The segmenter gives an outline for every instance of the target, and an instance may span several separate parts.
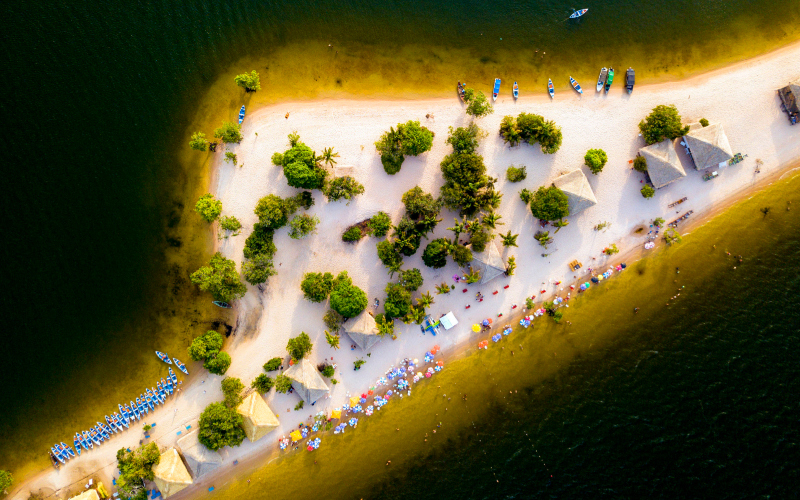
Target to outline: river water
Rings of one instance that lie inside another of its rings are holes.
[[[259,68],[265,90],[247,98],[249,106],[281,100],[360,95],[386,98],[449,95],[457,78],[488,90],[494,75],[519,80],[523,92],[541,91],[548,76],[562,89],[568,74],[591,81],[600,65],[636,66],[640,81],[679,77],[758,53],[800,37],[800,5],[792,1],[672,1],[645,6],[634,1],[589,2],[590,13],[578,22],[567,22],[568,2],[519,2],[501,9],[493,2],[284,2],[272,1],[96,2],[14,1],[2,2],[5,99],[0,104],[6,140],[6,190],[1,207],[8,216],[3,247],[3,317],[9,321],[2,334],[4,346],[0,371],[5,388],[0,395],[0,468],[14,470],[17,479],[47,465],[46,449],[138,393],[160,366],[151,351],[158,348],[182,357],[191,336],[229,320],[188,283],[187,276],[207,257],[211,246],[206,228],[191,213],[191,204],[207,185],[208,163],[198,164],[197,155],[187,155],[186,141],[191,129],[209,130],[238,108],[241,95],[231,88],[230,76],[241,70]]]

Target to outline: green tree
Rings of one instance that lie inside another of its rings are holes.
[[[211,373],[219,375],[223,375],[227,370],[229,368],[232,361],[229,354],[225,352],[220,352],[217,354],[207,358],[203,366]]]
[[[303,292],[306,299],[313,302],[321,302],[327,299],[333,287],[334,276],[330,272],[320,273],[315,273],[306,273],[301,283],[300,287]]]
[[[647,161],[645,157],[643,156],[637,156],[634,160],[633,166],[635,170],[639,171],[640,172],[647,172]]]
[[[420,296],[417,300],[417,306],[424,308],[427,308],[435,302],[434,297],[430,294],[430,290]]]
[[[394,228],[394,245],[399,252],[406,256],[410,256],[414,254],[420,246],[421,242],[422,233],[417,229],[417,225],[405,215]]]
[[[356,196],[364,193],[364,186],[349,176],[344,176],[335,178],[326,184],[323,188],[323,192],[330,202],[341,200],[342,199],[351,200]]]
[[[201,196],[196,203],[195,210],[203,219],[210,223],[218,218],[222,210],[222,202],[215,199],[213,195],[208,193]]]
[[[669,227],[664,233],[663,237],[665,242],[669,245],[678,244],[682,242],[682,237],[675,228]]]
[[[392,126],[389,131],[385,132],[375,144],[377,150],[380,154],[382,164],[387,174],[393,175],[400,171],[404,158],[402,150],[402,134]]]
[[[423,283],[423,278],[419,269],[415,268],[405,270],[401,270],[399,273],[399,277],[398,282],[409,291],[415,291],[421,287]]]
[[[330,309],[323,317],[323,322],[332,332],[337,333],[341,328],[341,326],[344,320],[343,316],[334,310]]]
[[[569,215],[569,209],[567,196],[557,187],[552,186],[547,188],[541,187],[534,193],[531,202],[531,209],[533,216],[540,220],[553,221],[563,219]]]
[[[266,282],[272,276],[277,274],[271,255],[265,254],[258,254],[243,262],[241,267],[242,275],[246,281],[252,285],[258,285]]]
[[[245,387],[241,380],[235,377],[225,377],[221,382],[221,386],[224,397],[224,402],[227,407],[235,410],[243,400],[241,394]]]
[[[208,147],[208,142],[204,133],[200,132],[196,132],[192,134],[189,145],[191,149],[201,151],[206,151]]]
[[[243,418],[234,408],[228,408],[223,402],[216,402],[207,406],[200,415],[199,424],[198,440],[207,448],[213,451],[216,451],[226,446],[239,446],[245,438],[245,434],[243,428]]]
[[[283,374],[279,374],[275,379],[275,384],[276,392],[284,393],[284,394],[290,390],[292,386],[292,380],[287,376]]]
[[[238,143],[242,141],[243,137],[241,133],[241,125],[229,122],[223,122],[223,125],[219,128],[215,129],[214,137],[220,139],[226,143]]]
[[[467,104],[466,113],[474,117],[478,118],[486,116],[490,114],[494,111],[492,105],[482,91],[477,91],[477,92],[470,88],[466,89],[464,99]]]
[[[245,258],[251,259],[259,255],[265,255],[272,258],[277,250],[273,240],[274,236],[274,230],[270,229],[268,224],[262,223],[256,223],[252,232],[245,241],[245,245],[243,251]]]
[[[500,127],[500,134],[503,138],[504,142],[508,143],[511,147],[518,145],[522,138],[522,136],[517,126],[516,119],[512,116],[508,115],[503,117]]]
[[[616,244],[611,244],[610,246],[605,248],[603,251],[603,253],[609,256],[612,255],[619,253],[619,250]]]
[[[655,194],[655,190],[652,186],[648,185],[646,185],[641,188],[640,192],[644,198],[652,198]]]
[[[346,318],[354,317],[360,313],[366,308],[368,300],[366,294],[358,287],[353,284],[345,270],[338,275],[334,281],[333,288],[330,295],[330,307]]]
[[[231,152],[226,152],[225,155],[225,161],[233,163],[235,167],[238,163],[237,155],[235,153]]]
[[[11,472],[4,470],[0,470],[0,494],[6,493],[13,483],[13,477]]]
[[[320,220],[316,215],[310,216],[306,213],[295,216],[289,223],[290,227],[289,236],[293,239],[301,239],[316,232],[316,228]]]
[[[660,228],[661,227],[662,227],[665,222],[665,219],[659,217],[653,220],[653,225]]]
[[[359,241],[363,236],[361,229],[357,226],[352,226],[343,233],[342,237],[342,241],[348,242],[352,242]]]
[[[377,250],[378,256],[381,261],[390,271],[394,272],[398,271],[403,261],[403,257],[392,242],[388,240],[383,240],[377,244]]]
[[[188,354],[193,361],[201,361],[218,354],[223,346],[224,339],[221,334],[212,330],[210,330],[205,333],[193,339],[188,349]]]
[[[386,318],[401,318],[407,315],[411,306],[411,293],[404,287],[398,283],[388,283],[385,289],[387,296],[384,302],[384,307]]]
[[[381,210],[369,220],[368,226],[370,231],[373,236],[380,237],[385,236],[392,227],[390,216]]]
[[[437,217],[441,208],[441,201],[435,198],[430,194],[424,192],[418,185],[402,195],[401,200],[405,207],[407,214],[410,218],[415,220],[427,217]]]
[[[339,342],[340,340],[338,335],[329,333],[326,329],[325,334],[326,340],[330,347],[334,349],[339,349]]]
[[[454,153],[445,157],[440,165],[445,182],[441,190],[441,196],[444,206],[454,210],[460,210],[462,215],[471,215],[482,209],[487,209],[492,206],[493,180],[485,175],[486,167],[482,157],[474,153]]]
[[[436,269],[444,267],[446,264],[446,258],[449,253],[450,243],[446,238],[438,238],[428,243],[421,258],[426,266]]]
[[[458,265],[463,267],[470,263],[473,259],[473,255],[470,249],[464,246],[460,245],[455,245],[451,251],[451,255],[453,259]]]
[[[482,219],[482,224],[485,228],[496,229],[496,225],[504,225],[504,223],[498,221],[503,217],[498,214],[494,212],[490,212],[484,215]]]
[[[516,264],[515,257],[513,256],[509,256],[508,259],[505,274],[508,276],[512,276],[514,273],[517,266]]]
[[[274,194],[269,194],[259,200],[253,212],[259,217],[259,221],[263,224],[266,229],[276,230],[284,226],[288,223],[288,216],[293,212],[292,205],[285,200]]]
[[[530,203],[533,198],[533,194],[529,189],[525,188],[521,190],[519,194],[520,198],[526,205]]]
[[[652,111],[644,120],[640,122],[639,128],[645,141],[648,145],[658,143],[665,139],[673,139],[685,135],[689,130],[688,126],[683,127],[681,124],[681,118],[675,105],[658,105]]]
[[[546,249],[548,245],[552,242],[552,238],[549,235],[549,231],[540,231],[534,234],[534,238],[538,241],[540,245]]]
[[[597,174],[601,172],[608,159],[606,153],[601,149],[589,149],[586,154],[584,158],[585,164],[589,167],[593,174]]]
[[[287,344],[287,350],[294,361],[296,362],[302,359],[306,354],[311,352],[313,348],[313,344],[311,343],[310,338],[305,332],[301,332],[301,334],[294,338],[290,338]]]
[[[502,239],[502,243],[504,247],[518,247],[516,241],[519,235],[520,234],[512,235],[510,229],[506,235],[500,235]]]
[[[323,149],[323,154],[318,158],[325,164],[331,166],[331,167],[338,162],[334,159],[339,157],[340,155],[334,151],[332,147],[327,147]]]
[[[273,379],[266,374],[262,373],[257,376],[251,383],[251,387],[255,389],[258,393],[264,393],[268,392],[274,385]]]
[[[253,92],[261,90],[259,74],[254,70],[250,74],[246,73],[240,74],[235,76],[234,80],[237,85],[244,88],[248,92]]]
[[[241,282],[240,277],[235,268],[235,262],[224,257],[221,253],[218,252],[212,256],[209,266],[204,266],[195,272],[190,277],[191,281],[198,286],[201,290],[210,292],[216,301],[230,302],[244,295],[246,291],[245,285]]]
[[[278,370],[282,364],[282,360],[278,357],[271,358],[267,363],[266,362],[263,366],[264,371],[267,372]]]
[[[223,230],[230,231],[234,232],[234,236],[239,234],[239,232],[242,226],[240,222],[236,217],[232,216],[222,216],[219,220],[220,226]]]
[[[447,294],[451,292],[452,290],[451,286],[449,285],[445,282],[435,286],[436,292],[438,294]]]
[[[481,228],[471,233],[470,240],[470,245],[472,246],[472,250],[476,252],[483,252],[488,244],[492,239],[493,234],[482,227]]]
[[[705,118],[701,118],[699,122],[703,128],[709,126],[709,121]]]
[[[469,153],[474,153],[477,149],[479,145],[478,139],[484,135],[481,131],[478,126],[473,123],[468,126],[455,128],[449,126],[449,136],[445,143],[452,146],[454,154]]]
[[[515,120],[508,120],[501,124],[501,133],[506,141],[514,144],[521,139],[532,145],[538,143],[543,153],[548,154],[552,154],[558,151],[562,142],[562,134],[560,128],[552,121],[545,120],[542,116],[530,113],[520,113]],[[516,133],[510,132],[513,126]]]
[[[419,121],[410,120],[404,124],[398,124],[397,129],[400,136],[401,151],[404,156],[416,156],[428,151],[432,148],[433,139],[435,134],[425,127],[421,126]]]
[[[143,444],[133,451],[129,451],[125,448],[119,449],[116,455],[120,475],[117,483],[117,487],[125,496],[136,497],[142,493],[147,493],[144,489],[144,480],[152,481],[154,477],[153,467],[160,462],[160,452],[156,443]]]
[[[520,167],[516,167],[512,165],[508,167],[506,172],[507,180],[514,183],[519,182],[525,180],[527,175],[526,168],[524,165]]]
[[[311,166],[308,166],[305,162],[297,161],[284,166],[283,172],[286,177],[288,185],[292,187],[307,189],[321,189],[324,185],[325,178],[327,174],[325,170]]]
[[[468,284],[477,283],[481,278],[480,272],[477,269],[470,267],[468,272],[465,276],[465,282]]]
[[[325,365],[323,369],[321,371],[322,375],[328,378],[330,378],[334,376],[335,372],[334,367],[331,365]]]

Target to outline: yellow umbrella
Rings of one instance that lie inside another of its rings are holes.
[[[341,417],[341,409],[337,408],[332,411],[332,413],[331,418],[336,419],[340,419]]]
[[[480,330],[480,326],[478,324],[474,324],[472,327],[473,332],[479,332]]]
[[[298,441],[302,439],[302,434],[299,430],[295,430],[289,434],[292,439],[292,441]]]
[[[359,404],[359,398],[356,396],[351,396],[349,402],[350,406],[352,407]]]

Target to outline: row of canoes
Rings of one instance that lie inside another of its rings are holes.
[[[607,94],[613,82],[615,73],[613,68],[610,69],[603,67],[598,78],[596,91],[600,93],[604,89]],[[631,94],[635,83],[635,72],[633,68],[628,68],[626,75],[626,88],[628,93]],[[457,84],[457,93],[462,103],[466,98],[466,84],[459,81]],[[501,83],[501,78],[496,78],[494,84],[492,95],[492,100],[495,101],[499,95]],[[580,85],[571,75],[569,79],[571,86],[582,95],[583,91]],[[554,98],[555,93],[554,86],[551,79],[548,79],[548,92],[551,98]],[[519,86],[515,80],[512,90],[512,93],[515,100],[519,97]]]

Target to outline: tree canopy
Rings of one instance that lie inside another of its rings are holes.
[[[255,389],[260,393],[264,393],[268,392],[274,385],[274,380],[265,373],[261,373],[251,383],[251,387]]]
[[[241,131],[241,125],[230,122],[224,122],[220,128],[215,129],[214,137],[220,139],[226,143],[239,143],[243,138]]]
[[[275,384],[276,392],[285,393],[292,387],[292,379],[285,375],[281,373],[281,374],[277,375],[275,379]]]
[[[241,394],[245,387],[241,380],[235,377],[225,377],[221,382],[221,387],[224,397],[225,397],[224,402],[227,407],[235,410],[243,400]]]
[[[272,257],[272,256],[266,253],[260,253],[242,262],[241,269],[242,275],[246,281],[252,285],[258,285],[267,282],[268,278],[277,274]]]
[[[0,470],[0,494],[7,492],[7,491],[13,483],[13,477],[11,472],[4,470]]]
[[[300,361],[306,354],[311,352],[313,348],[313,344],[311,343],[310,338],[305,332],[301,332],[301,334],[294,338],[290,338],[287,344],[287,350],[294,361]]]
[[[462,214],[471,215],[482,209],[496,208],[499,204],[499,198],[494,189],[494,179],[485,175],[486,169],[482,156],[475,153],[457,153],[453,152],[442,160],[441,167],[445,183],[441,189],[441,198],[444,205],[453,210],[459,210]]]
[[[282,364],[282,360],[278,357],[271,358],[267,363],[266,362],[263,366],[264,371],[268,372],[278,370]]]
[[[203,366],[211,373],[221,375],[225,373],[230,366],[232,359],[228,353],[222,351],[214,356],[208,357]]]
[[[657,105],[646,118],[639,123],[639,128],[645,141],[648,145],[658,143],[665,139],[675,139],[688,133],[690,127],[681,125],[681,118],[675,105]]]
[[[201,196],[196,203],[195,210],[203,219],[210,223],[217,219],[221,213],[222,209],[222,202],[215,199],[213,195],[208,193]]]
[[[277,248],[273,242],[274,232],[270,227],[268,223],[256,223],[251,234],[246,239],[243,251],[245,257],[249,259],[253,258],[257,255],[265,254],[270,257],[275,255]]]
[[[433,142],[434,133],[421,125],[419,121],[410,121],[398,124],[397,128],[391,127],[389,131],[385,132],[375,144],[377,150],[380,154],[384,169],[388,174],[393,175],[400,171],[405,156],[416,156],[430,150]]]
[[[416,291],[423,285],[423,278],[419,269],[415,268],[405,270],[400,270],[398,282],[400,284],[409,291]]]
[[[542,116],[530,113],[522,113],[515,118],[512,116],[505,116],[501,122],[500,133],[504,140],[512,146],[516,145],[521,141],[525,141],[532,145],[538,143],[543,153],[548,154],[552,154],[558,151],[562,142],[562,133],[560,128],[552,121],[546,120]]]
[[[358,287],[353,284],[346,271],[342,271],[335,279],[333,283],[333,287],[330,296],[330,304],[331,308],[346,318],[354,317],[363,311],[366,307],[368,302],[366,294]]]
[[[481,91],[476,91],[471,88],[467,88],[465,92],[464,100],[467,104],[466,113],[474,117],[478,118],[486,116],[494,112],[492,104],[488,100],[485,94]]]
[[[607,162],[608,158],[606,153],[601,149],[589,149],[584,157],[585,163],[595,175],[602,171],[604,166]]]
[[[207,406],[200,415],[198,439],[205,446],[211,450],[216,451],[226,446],[239,446],[246,436],[242,427],[243,423],[243,418],[234,408],[228,408],[223,402],[216,402]]]
[[[267,229],[275,230],[285,226],[288,222],[288,217],[293,211],[293,206],[285,200],[274,194],[268,194],[259,200],[253,212],[259,217],[260,223]]]
[[[289,223],[290,228],[289,235],[292,239],[301,239],[316,232],[316,228],[320,220],[316,215],[312,216],[304,213],[303,214],[297,215],[292,218]]]
[[[350,176],[335,177],[323,187],[323,192],[329,201],[337,201],[341,199],[351,200],[356,196],[364,193],[364,186]]]
[[[515,183],[524,180],[527,176],[526,166],[517,167],[512,165],[507,168],[506,175],[508,181]]]
[[[647,161],[645,157],[640,155],[634,159],[633,168],[638,171],[641,172],[647,172]]]
[[[320,273],[315,273],[306,273],[300,285],[306,299],[313,302],[321,302],[327,299],[333,288],[333,283],[334,277],[330,272]]]
[[[445,238],[438,238],[428,243],[422,254],[422,260],[426,266],[436,269],[446,266],[446,258],[449,252],[450,242]]]
[[[384,212],[380,211],[369,219],[368,227],[372,235],[379,237],[385,236],[392,227],[390,216]]]
[[[318,165],[316,154],[310,147],[299,141],[299,137],[294,137],[290,135],[291,148],[282,154],[276,153],[273,157],[272,162],[283,167],[283,171],[289,185],[296,188],[313,189],[319,189],[323,188],[327,174],[327,171]]]
[[[240,74],[235,76],[234,80],[237,85],[244,88],[248,92],[253,92],[261,90],[259,74],[253,69],[249,74],[247,73]]]
[[[145,492],[143,480],[153,481],[154,477],[153,467],[160,462],[160,452],[156,443],[143,444],[133,451],[129,451],[125,448],[119,449],[116,455],[120,475],[117,481],[117,488],[122,491],[125,495],[132,497],[137,497],[141,492]]]
[[[386,318],[401,318],[407,315],[411,307],[411,293],[405,287],[398,283],[388,283],[385,289],[387,296],[384,302],[384,307]]]
[[[198,131],[193,133],[190,140],[189,144],[191,149],[201,151],[206,151],[208,147],[208,142],[204,133]]]
[[[651,186],[650,185],[646,185],[641,188],[640,192],[644,198],[652,198],[655,194],[655,189]]]
[[[193,339],[188,349],[188,353],[191,359],[195,361],[202,361],[210,357],[216,356],[222,348],[224,340],[223,336],[220,333],[210,330],[205,333]]]
[[[377,250],[378,256],[382,263],[388,268],[393,271],[397,271],[402,264],[403,258],[402,256],[394,244],[388,240],[383,240],[377,244]]]
[[[241,282],[240,277],[236,270],[234,261],[226,259],[219,251],[212,256],[209,266],[203,266],[191,275],[191,281],[198,286],[201,290],[210,292],[215,300],[229,302],[241,297],[246,293],[246,286]]]
[[[554,186],[548,187],[540,187],[533,195],[531,201],[531,209],[532,213],[537,219],[551,221],[559,220],[569,215],[568,199],[566,195],[558,188]]]
[[[401,200],[405,207],[408,216],[415,220],[429,218],[434,218],[438,215],[441,208],[441,201],[430,194],[424,192],[418,185],[402,195]]]

